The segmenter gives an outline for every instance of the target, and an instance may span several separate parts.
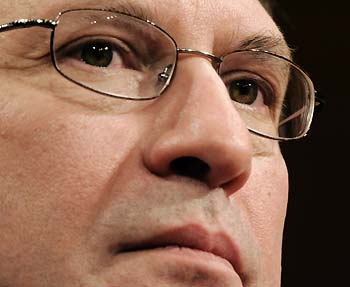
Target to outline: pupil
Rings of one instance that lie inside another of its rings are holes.
[[[238,80],[240,81],[235,81],[231,82],[229,89],[231,99],[237,102],[244,104],[253,104],[256,99],[258,95],[258,89],[256,85],[253,81],[245,80]]]
[[[113,53],[112,48],[110,44],[105,42],[92,42],[94,43],[89,43],[84,46],[82,52],[81,56],[81,60],[90,65],[100,67],[105,67],[109,66],[112,61],[113,57]]]

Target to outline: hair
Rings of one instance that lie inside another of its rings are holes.
[[[274,14],[273,13],[275,1],[273,0],[260,0],[261,3],[270,15]]]

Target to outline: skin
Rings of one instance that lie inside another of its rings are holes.
[[[46,68],[49,73],[40,72],[41,68],[32,64],[38,56],[20,41],[32,29],[1,33],[0,84],[0,286],[22,287],[135,286],[280,286],[282,236],[288,193],[288,177],[286,167],[277,142],[259,137],[249,132],[232,105],[225,86],[208,60],[200,57],[180,57],[176,77],[162,97],[148,102],[132,103],[95,95],[87,102],[76,100],[70,94],[86,93],[84,89],[69,83],[51,68]],[[172,1],[169,10],[169,1],[134,1],[131,5],[143,5],[145,10],[155,10],[151,19],[173,36],[179,46],[206,51],[218,55],[235,49],[239,43],[256,34],[282,35],[258,0]],[[211,234],[225,233],[233,239],[243,267],[240,271],[223,267],[213,259],[213,264],[208,264],[195,251],[193,257],[185,255],[192,250],[152,252],[122,253],[122,246],[151,238],[170,228],[175,229],[182,226],[192,226],[196,230],[204,228]],[[0,13],[3,23],[22,18],[53,18],[59,11],[74,7],[97,7],[88,1],[56,1],[44,6],[40,0],[20,1],[4,0]],[[195,157],[208,165],[211,171],[206,175],[200,172],[189,175],[181,164],[178,170],[171,169],[171,162],[186,156]]]

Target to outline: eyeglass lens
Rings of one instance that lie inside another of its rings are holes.
[[[296,66],[285,59],[269,53],[261,51],[239,51],[228,54],[224,57],[219,72],[228,89],[229,93],[234,105],[250,129],[264,135],[275,138],[292,138],[302,136],[307,129],[312,106],[311,101],[312,88],[302,71]]]
[[[177,47],[171,37],[156,26],[146,21],[125,14],[99,10],[74,10],[62,13],[59,19],[59,23],[54,32],[53,48],[56,67],[64,76],[77,84],[100,93],[122,98],[139,100],[153,98],[159,96],[170,82],[177,61]],[[218,70],[232,100],[233,105],[238,111],[250,130],[269,137],[279,139],[301,137],[308,128],[312,111],[312,85],[302,71],[296,66],[284,58],[266,52],[249,50],[234,52],[224,56]]]
[[[164,71],[165,67],[174,67],[176,59],[176,47],[171,39],[159,29],[146,22],[123,14],[96,10],[77,10],[64,13],[60,16],[59,23],[55,31],[53,48],[57,67],[66,77],[79,84],[99,92],[122,98],[139,99],[147,99],[152,98],[160,94],[166,81],[159,81],[159,75]],[[168,70],[169,76],[173,70]]]

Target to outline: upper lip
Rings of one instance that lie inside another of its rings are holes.
[[[242,266],[238,247],[232,238],[224,231],[211,232],[206,228],[201,225],[195,224],[190,224],[184,226],[167,229],[166,231],[161,232],[154,236],[139,241],[134,243],[129,243],[121,245],[118,253],[123,252],[127,252],[170,246],[177,246],[200,250],[210,253],[223,258],[230,262],[236,272],[240,274],[242,270]]]

